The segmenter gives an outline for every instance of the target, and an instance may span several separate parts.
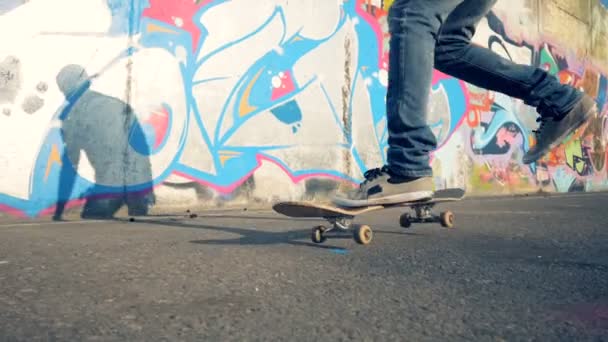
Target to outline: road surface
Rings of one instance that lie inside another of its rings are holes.
[[[490,199],[470,199],[440,206],[456,212],[456,229],[448,230],[436,225],[416,225],[408,231],[397,226],[399,210],[380,211],[363,215],[357,221],[370,224],[376,232],[371,246],[358,246],[349,235],[334,236],[321,246],[310,243],[310,229],[318,220],[292,220],[268,211],[236,211],[206,212],[193,219],[180,215],[116,221],[0,223],[0,341],[327,341],[608,341],[608,194],[583,194],[552,197],[525,197]]]

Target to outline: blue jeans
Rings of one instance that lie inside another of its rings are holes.
[[[569,86],[560,84],[558,80],[541,69],[533,66],[517,64],[498,55],[488,49],[471,44],[476,26],[490,11],[497,0],[396,0],[389,12],[389,27],[391,35],[389,61],[389,79],[387,96],[388,140],[389,148],[387,154],[388,166],[392,173],[408,177],[432,176],[432,170],[429,164],[429,155],[437,146],[436,138],[427,124],[427,107],[432,78],[433,68],[474,85],[505,94],[524,101],[528,105],[536,107],[541,116],[561,115],[569,111],[583,94]]]

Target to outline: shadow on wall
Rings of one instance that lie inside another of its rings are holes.
[[[26,3],[29,0],[0,0],[0,15],[2,15],[9,12]]]
[[[116,194],[115,190],[111,196],[95,196],[87,198],[81,215],[82,218],[112,218],[126,204],[129,215],[142,216],[147,215],[150,203],[154,203],[154,195],[151,190],[137,193],[126,192],[126,185],[152,183],[152,172],[149,157],[149,149],[144,132],[132,108],[126,103],[116,98],[88,89],[77,99],[66,118],[62,122],[62,136],[65,146],[64,162],[60,173],[58,201],[53,218],[60,221],[64,213],[66,204],[65,199],[69,198],[74,186],[76,175],[83,172],[94,173],[94,183],[91,193],[105,193],[104,188],[123,189]],[[74,95],[89,77],[83,67],[76,65],[68,65],[61,70],[56,79],[58,86],[66,98]],[[133,152],[131,145],[135,140],[137,144],[137,153]],[[85,157],[89,165],[84,161]]]

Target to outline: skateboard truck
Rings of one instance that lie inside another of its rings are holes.
[[[414,209],[415,215],[414,217],[409,213],[405,213],[401,215],[400,220],[400,226],[404,228],[410,228],[413,223],[440,223],[443,227],[448,228],[454,228],[454,214],[450,211],[441,212],[440,215],[434,215],[432,211],[435,203],[425,203],[427,204],[414,205],[410,206]]]
[[[369,226],[365,225],[357,225],[353,224],[354,216],[350,217],[324,217],[332,226],[328,227],[320,225],[313,228],[311,236],[311,240],[317,244],[325,242],[327,238],[325,234],[333,230],[347,231],[353,229],[353,237],[356,242],[360,244],[366,245],[370,243],[373,237],[373,232]]]

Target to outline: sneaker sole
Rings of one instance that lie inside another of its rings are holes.
[[[364,207],[376,205],[392,205],[412,202],[430,199],[432,199],[434,192],[432,191],[416,191],[418,192],[413,192],[395,195],[387,196],[380,198],[364,200],[352,200],[340,198],[335,198],[333,201],[334,204],[343,207]]]
[[[560,145],[567,136],[579,128],[592,117],[597,115],[598,111],[594,105],[590,110],[588,110],[582,118],[574,125],[573,125],[567,130],[544,149],[541,152],[537,153],[537,157],[527,161],[524,157],[522,161],[525,164],[530,164],[535,162],[541,158],[547,153],[552,150],[557,146]]]

